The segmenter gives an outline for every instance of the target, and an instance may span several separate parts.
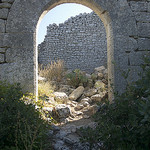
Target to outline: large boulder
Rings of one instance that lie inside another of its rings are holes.
[[[70,107],[68,105],[64,104],[58,104],[60,105],[56,105],[56,106],[53,110],[54,117],[55,116],[59,118],[59,119],[66,118],[71,114]]]
[[[82,95],[84,91],[84,87],[82,86],[80,86],[74,90],[69,96],[69,99],[72,100],[76,100]]]
[[[95,88],[91,89],[87,90],[89,91],[84,92],[84,95],[88,97],[90,97],[95,94],[97,93],[97,89],[93,89]]]
[[[68,100],[68,95],[67,97],[66,93],[62,92],[56,92],[52,93],[54,94],[54,99],[58,102],[66,103]]]

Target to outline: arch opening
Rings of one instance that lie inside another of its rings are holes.
[[[105,10],[104,10],[94,3],[88,2],[88,1],[86,2],[76,1],[75,2],[74,0],[68,3],[72,3],[81,4],[88,7],[94,11],[99,17],[102,21],[105,27],[107,42],[107,62],[108,74],[108,78],[112,80],[107,81],[110,83],[108,83],[109,89],[109,98],[113,99],[112,98],[112,94],[113,96],[112,91],[111,86],[110,86],[113,81],[113,77],[114,69],[112,63],[114,58],[113,57],[113,37],[112,33],[111,20],[107,11]],[[43,12],[40,17],[38,22],[37,27],[38,28],[40,22],[44,15],[49,11],[55,7],[62,4],[67,3],[69,2],[67,0],[67,2],[63,0],[56,3],[47,4],[46,7],[45,7]]]

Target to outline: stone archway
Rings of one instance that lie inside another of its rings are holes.
[[[44,15],[51,9],[60,4],[65,3],[76,3],[84,5],[92,9],[101,19],[104,24],[106,30],[107,38],[107,54],[108,62],[107,60],[108,69],[109,87],[112,83],[117,91],[121,91],[125,88],[124,82],[119,71],[115,70],[115,67],[123,68],[128,70],[128,56],[125,50],[130,50],[137,43],[130,37],[137,34],[136,27],[136,22],[132,13],[126,0],[90,0],[42,0],[15,0],[11,8],[8,18],[7,22],[6,29],[7,34],[4,35],[3,41],[3,45],[8,47],[6,54],[6,59],[8,64],[3,65],[3,72],[1,75],[2,78],[7,80],[11,82],[21,82],[24,89],[26,91],[37,93],[37,60],[36,37],[36,32],[38,24]],[[113,62],[115,62],[116,66],[114,66]]]

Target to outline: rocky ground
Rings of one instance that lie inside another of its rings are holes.
[[[57,123],[52,125],[52,130],[50,130],[48,134],[52,137],[52,141],[53,147],[54,150],[91,150],[89,149],[95,150],[99,150],[99,144],[101,143],[97,143],[93,148],[90,148],[89,143],[81,143],[80,140],[80,133],[78,129],[83,128],[89,127],[94,128],[96,127],[96,122],[92,119],[92,115],[98,111],[99,107],[97,104],[101,101],[108,97],[108,86],[107,88],[108,80],[107,69],[103,66],[96,68],[94,74],[86,74],[87,78],[88,76],[88,81],[92,81],[91,83],[89,82],[89,83],[85,88],[81,83],[81,85],[74,89],[74,88],[68,85],[60,84],[59,88],[53,94],[53,96],[49,97],[45,103],[46,104],[43,108],[43,110],[45,114],[47,120],[51,120],[51,115],[56,121],[57,119]],[[94,80],[93,81],[93,76],[94,76]]]

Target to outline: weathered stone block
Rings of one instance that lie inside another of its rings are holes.
[[[114,27],[113,31],[114,29],[114,34],[119,34],[135,36],[137,35],[137,30],[135,17],[132,16],[131,18],[131,15],[127,15],[123,17],[119,16],[118,15],[119,19],[117,19],[117,20],[113,22],[114,26],[113,29]]]
[[[137,40],[136,40],[133,38],[132,38],[125,36],[120,35],[116,35],[115,47],[116,46],[119,50],[118,51],[121,55],[123,51],[124,52],[128,52],[136,50],[138,47]]]
[[[0,63],[4,62],[4,58],[6,57],[3,56],[5,55],[0,53]]]
[[[3,8],[1,9],[0,10],[0,18],[3,19],[7,19],[8,13],[8,8]]]
[[[33,51],[33,47],[29,48],[8,48],[6,51],[6,62],[10,63],[15,62],[27,63],[26,62],[26,61],[31,62],[33,61],[33,57],[32,57],[34,52]]]
[[[19,31],[26,32],[35,32],[37,24],[39,20],[41,13],[41,11],[39,15],[39,9],[41,9],[40,6],[41,8],[44,2],[45,4],[45,1],[37,0],[28,1],[28,0],[25,1],[23,0],[19,1],[17,1],[15,7],[14,4],[11,8],[11,13],[10,13],[7,21],[7,25],[6,28],[7,32],[21,32]],[[17,13],[16,11],[17,9]]]
[[[130,70],[128,78],[129,83],[131,83],[133,81],[137,81],[140,77],[139,78],[139,73],[143,72],[142,71],[142,68],[139,66],[130,66],[129,68]]]
[[[2,0],[2,2],[7,3],[12,3],[16,0]]]
[[[130,66],[139,66],[144,63],[143,57],[144,58],[146,56],[150,55],[150,52],[146,51],[137,51],[135,52],[131,52],[129,56],[130,60]]]
[[[6,32],[5,31],[5,21],[2,19],[0,19],[0,33]]]
[[[0,8],[10,8],[11,6],[11,4],[9,3],[0,3]]]
[[[32,63],[30,63],[30,66],[27,59],[26,62],[21,62],[23,63],[19,62],[9,63],[0,64],[0,70],[3,70],[1,71],[0,72],[0,80],[8,81],[10,83],[21,83],[21,87],[23,87],[24,92],[28,91],[29,92],[33,92],[34,94],[34,88],[36,87],[35,83],[36,85],[35,79],[35,75],[33,71],[34,69],[34,64]]]
[[[6,35],[4,33],[0,33],[0,47],[4,47],[3,44],[4,35]]]
[[[18,48],[29,47],[33,47],[34,42],[33,44],[34,38],[35,38],[34,33],[8,33],[4,34],[3,42],[3,46],[12,47]]]
[[[134,1],[130,1],[130,4],[132,11],[140,12],[144,12],[148,10],[148,2],[143,2],[145,1],[141,2],[143,1],[136,1],[138,2]]]
[[[150,50],[150,39],[148,38],[139,38],[138,41],[138,49],[141,50]]]
[[[150,13],[146,12],[134,12],[136,20],[140,22],[150,22]]]
[[[150,12],[150,2],[148,2],[148,12]]]
[[[0,53],[5,53],[6,49],[7,48],[0,48]]]
[[[150,23],[139,23],[137,24],[138,30],[138,35],[141,37],[150,37]]]

